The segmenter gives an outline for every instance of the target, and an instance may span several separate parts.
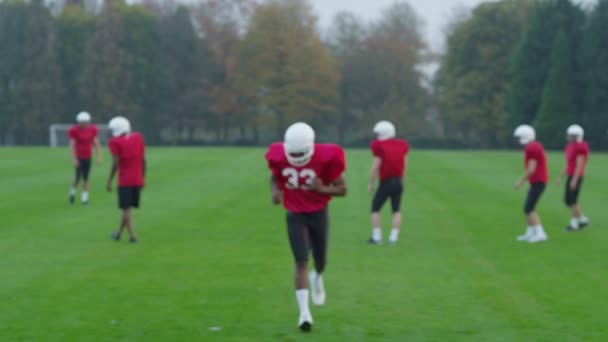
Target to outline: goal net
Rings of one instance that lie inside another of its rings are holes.
[[[50,147],[60,147],[69,145],[68,130],[75,124],[52,124],[49,128],[49,141]],[[96,126],[99,131],[98,137],[102,145],[107,145],[108,141],[111,136],[110,131],[107,124],[97,124]]]

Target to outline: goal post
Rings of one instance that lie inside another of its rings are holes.
[[[49,146],[53,148],[58,147],[63,147],[69,145],[68,131],[74,124],[64,124],[58,123],[56,124],[51,124],[49,127]],[[102,145],[106,145],[111,135],[109,128],[107,124],[95,124],[99,131],[98,137]]]

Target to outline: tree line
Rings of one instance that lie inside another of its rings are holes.
[[[570,0],[504,0],[480,5],[453,18],[447,30],[447,49],[441,56],[431,52],[423,36],[424,22],[406,0],[394,2],[375,21],[366,21],[347,10],[336,15],[329,29],[321,30],[309,0],[202,0],[184,5],[171,0],[145,0],[133,4],[120,0],[66,0],[66,4],[48,3],[41,0],[5,0],[0,3],[0,144],[46,144],[49,124],[71,122],[78,111],[90,111],[97,122],[105,122],[114,115],[126,115],[151,144],[261,144],[280,138],[287,125],[296,120],[307,120],[317,129],[320,140],[335,141],[348,145],[367,144],[373,123],[384,118],[395,122],[400,133],[411,138],[416,146],[501,148],[511,146],[513,126],[526,123],[536,126],[539,137],[550,147],[561,147],[566,126],[577,121],[583,125],[594,148],[608,148],[605,135],[608,123],[608,48],[604,46],[608,38],[608,0],[599,0],[593,8],[585,9]],[[439,70],[433,78],[424,67],[439,62]]]
[[[608,148],[608,68],[608,1],[600,0],[591,8],[584,8],[570,0],[505,0],[478,6],[470,16],[454,24],[448,36],[448,49],[443,58],[436,85],[443,121],[447,132],[476,146],[487,147],[509,146],[513,126],[529,123],[536,128],[538,137],[550,148],[563,147],[565,130],[570,124],[579,123],[585,127],[587,138],[594,148]]]

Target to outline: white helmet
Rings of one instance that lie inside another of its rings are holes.
[[[536,139],[536,136],[534,128],[528,125],[520,125],[515,129],[514,133],[514,137],[515,137],[519,139],[519,143],[523,145],[526,145],[530,143]]]
[[[285,153],[289,163],[294,166],[304,166],[310,161],[314,153],[315,133],[311,126],[303,122],[299,122],[291,125],[286,131],[284,139],[284,145]]]
[[[575,136],[577,141],[579,142],[583,141],[584,135],[584,129],[579,125],[576,124],[569,126],[567,130],[567,135],[570,136]]]
[[[393,138],[396,136],[396,129],[394,125],[390,122],[388,121],[380,121],[375,125],[373,130],[374,132],[377,136],[379,140],[385,140]]]
[[[108,125],[110,130],[112,131],[112,134],[115,138],[124,134],[130,133],[131,129],[130,123],[126,118],[119,116],[118,117],[114,117],[109,123]]]
[[[89,123],[91,120],[91,115],[87,112],[81,112],[77,114],[76,118],[76,122],[79,123]]]

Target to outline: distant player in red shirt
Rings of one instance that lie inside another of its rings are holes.
[[[304,123],[295,123],[286,130],[284,143],[272,143],[266,154],[266,159],[271,172],[271,190],[273,203],[277,205],[282,202],[287,211],[286,219],[290,244],[295,260],[295,280],[296,296],[299,307],[299,328],[306,333],[312,329],[313,320],[309,307],[309,299],[308,280],[310,280],[313,305],[324,305],[326,296],[322,275],[325,268],[328,243],[328,204],[333,196],[346,196],[347,188],[342,175],[346,167],[345,153],[340,146],[331,144],[315,144],[315,134],[312,128]],[[308,275],[308,257],[311,250],[314,260],[314,271]]]
[[[131,127],[129,122],[126,118],[120,117],[115,117],[109,122],[109,127],[112,132],[113,137],[109,142],[109,148],[113,158],[113,162],[107,185],[107,190],[111,193],[113,178],[118,171],[118,203],[119,207],[122,211],[122,215],[120,225],[117,231],[112,234],[113,238],[118,241],[125,228],[128,230],[131,244],[137,242],[137,238],[132,225],[132,208],[139,208],[141,191],[145,184],[144,180],[146,171],[145,147],[142,135],[137,132],[131,133]]]
[[[72,155],[73,165],[75,169],[75,178],[71,186],[69,193],[69,203],[74,204],[78,185],[81,179],[83,180],[83,186],[81,196],[81,200],[83,204],[88,204],[89,198],[89,178],[91,167],[91,158],[93,154],[93,148],[94,146],[98,164],[102,164],[101,147],[98,137],[98,130],[96,126],[91,124],[91,115],[86,112],[82,112],[77,115],[76,120],[77,124],[72,126],[68,131],[69,144]]]
[[[525,153],[524,163],[525,169],[524,175],[516,182],[514,186],[516,190],[520,188],[527,181],[530,185],[524,209],[527,219],[527,229],[525,234],[518,237],[518,241],[524,241],[534,243],[546,241],[548,237],[543,227],[539,216],[535,211],[536,206],[540,198],[545,190],[548,179],[548,173],[547,158],[542,144],[536,141],[536,136],[535,131],[531,126],[525,125],[521,125],[515,130],[514,135],[524,147]]]
[[[586,227],[589,223],[589,219],[583,214],[581,209],[578,204],[578,200],[590,152],[588,144],[584,140],[584,131],[582,127],[578,125],[571,125],[567,130],[568,143],[565,149],[566,165],[557,181],[558,187],[564,175],[568,177],[565,189],[565,195],[564,199],[567,206],[571,209],[572,217],[566,230],[572,232]]]
[[[372,163],[371,172],[368,189],[371,195],[374,191],[376,180],[380,181],[379,185],[372,202],[372,236],[368,242],[372,244],[382,244],[382,238],[381,217],[380,212],[385,202],[390,198],[393,212],[392,224],[392,228],[389,239],[389,243],[393,244],[397,242],[402,218],[400,209],[403,190],[403,181],[407,161],[407,157],[410,148],[408,143],[404,140],[396,138],[396,130],[394,125],[387,121],[379,121],[374,128],[374,132],[377,136],[377,139],[372,141],[370,147],[374,156]]]

